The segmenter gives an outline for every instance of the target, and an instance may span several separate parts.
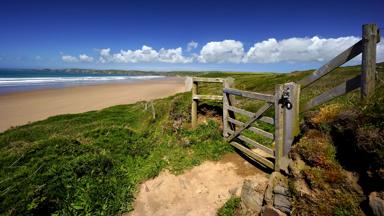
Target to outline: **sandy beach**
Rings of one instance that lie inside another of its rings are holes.
[[[49,89],[12,93],[0,95],[0,132],[4,131],[8,129],[12,126],[19,126],[31,122],[45,119],[48,117],[61,114],[78,113],[94,110],[98,110],[115,105],[132,103],[140,101],[166,97],[179,92],[183,92],[185,88],[184,83],[184,78],[178,78],[174,77],[157,80],[149,80],[132,83],[118,84],[109,84],[86,86],[71,87],[58,89]]]

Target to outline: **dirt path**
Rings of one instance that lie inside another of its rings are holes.
[[[134,206],[134,211],[126,214],[126,216],[145,216],[153,215],[160,216],[164,215],[171,216],[179,215],[186,216],[211,216],[216,215],[216,211],[234,194],[240,195],[242,183],[246,179],[252,179],[263,180],[267,178],[267,175],[246,161],[238,155],[234,153],[226,155],[222,160],[215,162],[208,161],[178,176],[171,174],[167,171],[163,172],[157,177],[142,184]]]

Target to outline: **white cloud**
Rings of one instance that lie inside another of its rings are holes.
[[[92,62],[93,61],[93,57],[89,56],[85,54],[80,54],[79,57],[79,61],[82,62]]]
[[[377,45],[377,62],[384,62],[384,37],[381,37],[380,41]]]
[[[91,57],[85,54],[80,54],[78,57],[69,55],[62,55],[62,57],[61,57],[63,61],[69,63],[86,62],[91,62],[93,61],[93,57]]]
[[[194,49],[197,48],[198,44],[197,42],[193,41],[192,41],[188,43],[187,47],[187,51],[189,52]]]
[[[38,55],[36,57],[35,55],[35,60],[42,60],[42,57]]]
[[[188,63],[192,62],[192,58],[190,58],[183,56],[181,47],[174,49],[166,49],[162,48],[158,51],[149,46],[143,45],[141,49],[133,50],[121,50],[120,52],[112,54],[110,48],[100,50],[100,56],[99,61],[102,63],[110,62],[121,63],[129,63],[150,62],[155,62],[178,63]]]
[[[63,61],[66,62],[70,63],[74,63],[80,61],[77,59],[78,58],[73,56],[67,55],[63,55],[62,58]]]
[[[225,40],[221,41],[218,41],[210,42],[203,46],[200,52],[200,54],[198,58],[198,61],[204,63],[238,63],[242,62],[242,61],[244,54],[244,50],[242,42],[233,40]]]
[[[360,38],[352,36],[335,38],[320,38],[316,36],[310,38],[292,38],[284,39],[279,41],[273,38],[260,42],[254,44],[245,55],[244,61],[250,63],[266,63],[289,62],[297,62],[326,61],[331,59],[360,40]]]
[[[110,48],[99,49],[99,63],[150,63],[154,62],[171,63],[256,63],[260,64],[286,62],[294,63],[297,62],[325,62],[331,59],[360,40],[360,38],[352,36],[333,38],[322,38],[315,36],[311,38],[305,37],[301,38],[297,37],[279,40],[273,38],[255,43],[248,51],[244,51],[244,47],[242,42],[234,40],[213,41],[208,43],[203,46],[198,54],[190,52],[187,56],[183,55],[183,51],[181,47],[169,49],[162,48],[157,50],[149,46],[143,45],[140,49],[132,50],[121,50],[113,54]],[[63,61],[72,63],[81,62],[93,62],[94,58],[85,54],[81,54],[78,56],[65,55],[61,53]],[[377,47],[377,62],[384,61],[384,40],[383,37]],[[195,49],[198,46],[198,42],[191,41],[188,45],[187,50]],[[361,58],[357,57],[349,64],[359,64]]]

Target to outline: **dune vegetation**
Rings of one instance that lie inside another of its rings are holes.
[[[199,105],[199,126],[195,129],[190,128],[191,93],[185,92],[166,98],[153,101],[155,116],[147,102],[116,106],[97,111],[75,114],[54,116],[45,120],[10,129],[0,134],[0,214],[5,215],[48,215],[52,214],[63,215],[117,215],[131,210],[138,184],[145,180],[157,176],[162,169],[168,169],[174,173],[179,173],[188,168],[198,165],[205,160],[218,160],[224,154],[234,150],[222,139],[221,124],[222,109],[220,102],[204,102]],[[234,77],[236,88],[253,91],[272,93],[276,84],[299,80],[312,71],[302,71],[286,74],[264,73],[227,73],[215,72],[200,74],[207,77]],[[340,68],[302,92],[302,102],[308,101],[312,97],[331,87],[358,74],[361,69],[357,66]],[[337,104],[344,109],[361,106],[359,91],[355,91],[322,106],[326,107],[330,104]],[[199,87],[203,92],[220,94],[221,86],[203,84]],[[375,119],[383,117],[375,117],[377,103],[365,104],[363,112]],[[246,101],[240,101],[241,106],[251,111],[256,110],[261,103]],[[231,206],[236,206],[237,200],[233,199],[222,211],[221,216],[231,211]],[[297,153],[303,154],[313,149],[305,149]],[[379,128],[382,120],[377,124],[370,125],[375,128]],[[320,127],[327,128],[327,124],[319,123]],[[337,159],[331,162],[338,163]],[[309,169],[309,173],[314,171]]]

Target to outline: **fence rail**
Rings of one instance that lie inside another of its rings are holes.
[[[287,168],[289,160],[287,156],[294,139],[299,133],[299,112],[303,112],[329,101],[337,97],[359,88],[361,89],[361,98],[365,100],[374,93],[375,86],[376,60],[376,45],[380,40],[380,33],[376,24],[363,24],[362,39],[352,46],[344,51],[314,72],[297,83],[292,82],[283,84],[276,85],[274,95],[241,90],[233,88],[233,79],[211,78],[202,78],[196,77],[192,79],[193,84],[192,93],[192,126],[195,127],[197,123],[197,104],[198,100],[223,100],[223,135],[227,142],[252,159],[265,166],[272,169],[278,170]],[[299,105],[300,92],[304,89],[317,81],[324,76],[332,72],[337,68],[360,54],[362,52],[362,61],[361,74],[340,84],[333,88],[325,91],[319,95],[311,99],[303,105]],[[257,112],[251,112],[236,106],[234,96],[238,96],[256,100],[264,101],[265,103]],[[198,95],[198,82],[223,83],[223,95]],[[248,137],[245,133],[246,129],[265,138],[270,139],[274,145],[274,149],[268,147],[261,144],[253,138]],[[252,124],[257,120],[274,125],[274,133],[268,132]],[[248,121],[244,122],[236,119],[236,113],[248,117]],[[273,107],[274,109],[274,117],[263,116],[265,112]]]
[[[192,83],[192,106],[191,110],[192,122],[192,128],[195,128],[197,125],[197,113],[198,101],[201,100],[216,100],[221,101],[223,100],[223,96],[219,95],[199,95],[198,92],[198,83],[204,82],[207,83],[223,83],[223,88],[227,87],[227,88],[232,86],[234,81],[233,78],[212,78],[196,77],[192,77],[191,81]]]

